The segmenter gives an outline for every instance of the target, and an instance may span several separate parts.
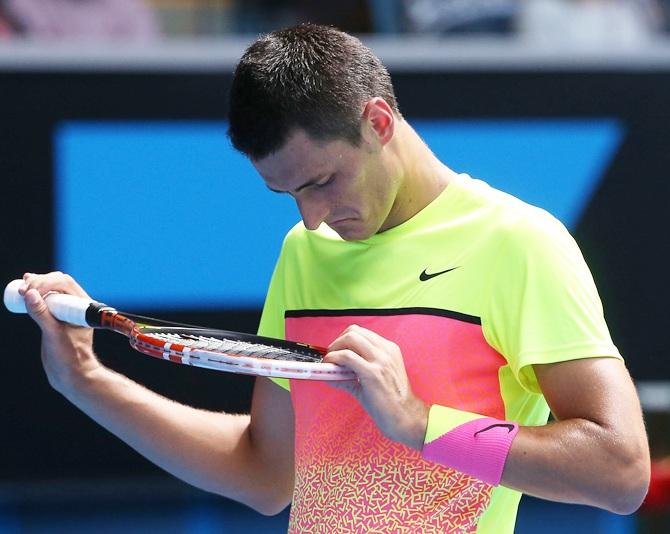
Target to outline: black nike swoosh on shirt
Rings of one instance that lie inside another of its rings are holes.
[[[426,281],[431,279],[437,276],[447,273],[456,269],[460,267],[452,267],[454,268],[447,269],[439,272],[433,273],[427,273],[425,268],[423,271],[419,276],[419,280],[422,281]]]
[[[485,432],[493,428],[500,427],[507,428],[509,433],[513,431],[515,427],[513,424],[494,424],[480,430],[476,432],[475,432],[474,436],[476,436],[481,433]]]

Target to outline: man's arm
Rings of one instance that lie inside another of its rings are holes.
[[[595,358],[534,366],[538,382],[556,419],[553,423],[539,427],[522,427],[513,442],[503,472],[502,484],[535,496],[557,501],[587,504],[624,514],[631,513],[639,507],[646,494],[649,481],[649,450],[638,397],[628,372],[620,360],[612,358]]]
[[[649,451],[639,402],[631,379],[622,362],[613,358],[596,358],[534,366],[539,384],[558,422],[538,427],[522,427],[513,441],[505,464],[501,484],[546,499],[597,506],[618,513],[631,513],[639,507],[646,493],[649,479]],[[356,397],[386,436],[418,450],[422,449],[427,428],[429,407],[414,395],[409,384],[399,348],[393,343],[364,328],[351,326],[331,345],[327,360],[347,366],[356,372],[359,381],[332,385],[348,391]]]
[[[293,415],[289,393],[265,378],[257,380],[253,395],[251,415],[234,415],[203,410],[183,405],[163,397],[100,364],[92,349],[92,330],[67,325],[53,319],[40,295],[55,291],[85,296],[84,292],[71,278],[60,273],[52,273],[45,276],[32,275],[26,279],[30,291],[25,294],[28,311],[42,330],[42,361],[51,385],[89,416],[150,460],[172,474],[202,489],[220,494],[248,505],[265,514],[278,513],[290,503],[293,487]]]

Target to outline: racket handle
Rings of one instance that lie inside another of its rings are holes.
[[[86,311],[91,303],[88,299],[71,295],[58,293],[50,293],[45,296],[45,302],[50,311],[58,320],[75,325],[87,327],[89,326],[86,320]],[[17,313],[27,313],[23,296],[19,294],[19,288],[24,286],[23,280],[18,279],[10,282],[5,288],[3,298],[5,306],[10,312]]]

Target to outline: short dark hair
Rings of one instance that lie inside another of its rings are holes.
[[[253,159],[261,159],[281,148],[294,129],[301,128],[316,140],[344,139],[355,145],[359,145],[362,106],[373,97],[382,97],[399,116],[398,107],[389,73],[379,59],[357,38],[331,27],[312,24],[302,24],[297,26],[273,32],[258,39],[245,52],[235,70],[230,95],[229,119],[230,123],[228,134],[235,148]]]

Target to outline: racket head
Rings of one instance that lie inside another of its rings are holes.
[[[306,344],[236,332],[198,327],[144,325],[140,324],[135,326],[129,336],[131,347],[144,354],[182,364],[242,374],[280,378],[337,381],[356,379],[355,373],[341,366],[322,361],[326,350]]]

